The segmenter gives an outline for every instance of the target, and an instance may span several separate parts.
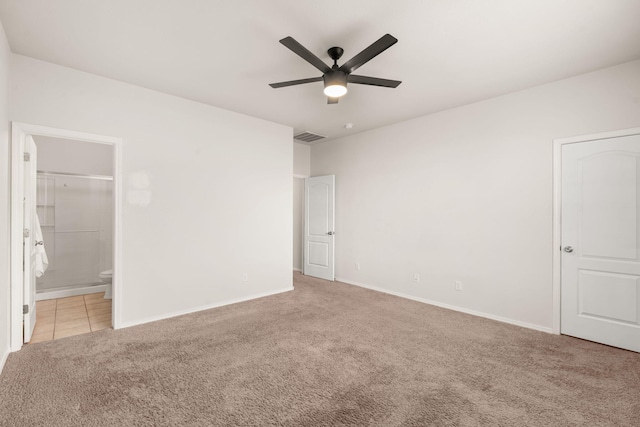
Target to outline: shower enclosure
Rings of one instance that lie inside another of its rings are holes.
[[[49,261],[49,265],[43,276],[36,280],[36,298],[40,300],[104,291],[104,285],[99,278],[99,273],[112,268],[113,218],[113,187],[112,177],[108,176],[38,172],[37,183],[37,213],[40,220],[45,250]]]

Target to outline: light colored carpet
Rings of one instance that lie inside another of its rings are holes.
[[[296,291],[117,331],[109,330],[29,346],[11,355],[0,378],[0,426],[165,426],[258,425],[312,426],[320,425],[437,426],[489,425],[493,426],[640,425],[640,354],[567,337],[542,333],[451,311],[339,283],[331,283],[294,274]]]

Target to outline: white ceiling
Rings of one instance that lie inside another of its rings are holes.
[[[333,138],[340,137],[640,58],[640,0],[346,0],[134,0],[0,0],[0,16],[13,52],[295,127],[296,132],[307,130]],[[320,72],[277,42],[290,35],[330,65],[326,49],[336,45],[345,49],[340,65],[386,33],[400,39],[397,44],[357,70],[358,74],[404,81],[396,90],[352,84],[348,94],[336,105],[327,105],[321,82],[272,90],[267,83],[320,76]],[[353,129],[344,129],[344,123],[354,123]]]

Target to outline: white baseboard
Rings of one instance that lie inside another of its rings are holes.
[[[53,299],[62,298],[73,296],[90,294],[95,293],[105,292],[106,288],[105,283],[100,285],[96,285],[86,286],[75,288],[71,288],[55,290],[37,293],[35,299],[37,301]]]
[[[206,310],[256,299],[294,290],[293,286],[273,291],[250,295],[250,296],[232,299],[220,302],[179,311],[174,312],[161,315],[148,317],[143,319],[136,320],[128,322],[124,322],[119,325],[118,329],[128,327],[139,325],[175,317]]]
[[[293,271],[300,272],[301,272],[303,271],[299,268],[295,268],[294,266]]]
[[[443,308],[493,320],[543,332],[549,333],[553,333],[552,328],[533,324],[503,317],[477,311],[439,302],[392,291],[345,279],[340,278],[336,278],[336,281],[388,294]]]
[[[7,359],[10,353],[10,349],[8,348],[6,348],[0,359],[0,374],[1,374],[5,365]]]

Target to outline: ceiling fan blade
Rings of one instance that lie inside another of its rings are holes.
[[[384,87],[395,88],[401,83],[401,81],[385,79],[365,76],[355,75],[348,75],[348,81],[349,83],[369,85],[376,86]]]
[[[327,65],[319,58],[303,46],[293,38],[289,36],[280,40],[281,45],[282,44],[308,62],[319,70],[324,73],[330,72],[331,68]]]
[[[339,98],[337,97],[328,97],[327,100],[327,104],[337,104],[339,102]]]
[[[303,79],[274,83],[268,84],[273,88],[279,88],[296,85],[309,83],[323,81],[323,77],[321,75],[320,77]]]
[[[351,73],[364,64],[390,47],[399,41],[389,34],[385,34],[385,35],[342,65],[339,70],[347,73]]]

